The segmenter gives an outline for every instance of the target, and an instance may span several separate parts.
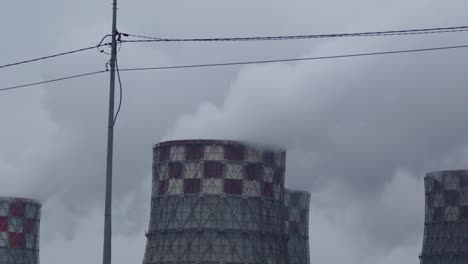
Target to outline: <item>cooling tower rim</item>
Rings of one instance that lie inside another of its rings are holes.
[[[248,196],[233,194],[195,194],[191,193],[189,194],[174,194],[152,195],[151,198],[154,199],[170,199],[177,198],[181,199],[186,198],[209,198],[207,199],[214,198],[231,198],[240,199],[248,201],[251,201],[256,200],[254,201],[262,200],[274,202],[278,202],[278,199],[270,197],[262,196]]]
[[[311,192],[304,190],[295,189],[287,188],[286,186],[285,191],[286,192],[293,193],[297,193],[309,196],[309,197],[311,196]]]
[[[37,205],[42,206],[42,202],[36,199],[28,198],[24,197],[12,196],[0,196],[0,201],[5,200],[9,201],[18,200],[23,201],[29,203],[33,203]]]
[[[468,175],[468,170],[466,169],[460,169],[456,170],[445,170],[433,171],[426,173],[426,178],[438,177],[445,176],[449,174],[462,175]]]
[[[286,152],[286,149],[272,144],[265,144],[253,142],[238,140],[234,140],[212,139],[182,139],[178,140],[173,140],[163,141],[158,143],[154,145],[154,148],[177,145],[185,145],[198,144],[211,145],[215,144],[224,145],[236,145],[251,146],[256,148],[265,149],[272,151],[282,152]]]

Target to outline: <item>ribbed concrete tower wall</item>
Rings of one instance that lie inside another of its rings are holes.
[[[254,147],[237,142],[208,140],[186,140],[160,143],[154,147],[153,159],[153,185],[151,210],[144,264],[183,263],[213,264],[217,263],[244,264],[287,264],[287,249],[284,228],[283,208],[285,157],[285,152],[281,150]]]
[[[289,264],[310,264],[309,239],[309,215],[310,193],[302,191],[286,189],[284,199],[284,212],[283,216],[285,220],[285,234],[287,238],[287,247]]]
[[[421,264],[464,264],[468,263],[468,171],[464,170],[458,170],[456,171],[444,171],[428,173],[425,179],[425,220],[423,246],[422,253],[420,257]]]
[[[40,226],[41,204],[37,201],[28,199],[0,197],[0,264],[39,264],[39,232]]]

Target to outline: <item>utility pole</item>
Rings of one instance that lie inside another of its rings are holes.
[[[111,248],[112,226],[112,179],[113,157],[113,147],[114,125],[114,106],[115,84],[115,73],[116,67],[117,45],[117,0],[113,0],[112,38],[111,54],[110,65],[110,81],[109,102],[108,125],[107,152],[106,182],[105,199],[104,231],[103,261],[103,264],[111,264]]]

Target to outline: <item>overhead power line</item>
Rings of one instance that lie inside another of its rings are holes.
[[[119,33],[119,36],[142,38],[142,39],[119,40],[120,43],[145,42],[201,42],[232,41],[261,41],[284,40],[305,39],[328,38],[351,37],[362,37],[385,36],[406,35],[433,34],[459,32],[464,32],[468,31],[468,26],[458,26],[456,27],[442,27],[434,28],[414,29],[383,31],[348,33],[327,34],[305,35],[270,36],[240,37],[212,38],[162,38],[126,33]],[[0,69],[39,61],[49,59],[81,52],[105,46],[109,46],[111,43],[103,43],[103,40],[109,35],[106,35],[98,45],[78,49],[60,53],[40,57],[7,64],[0,65]]]
[[[226,42],[231,41],[264,41],[287,40],[309,39],[326,38],[355,37],[365,37],[384,36],[407,35],[434,34],[460,32],[468,31],[468,26],[458,26],[456,27],[442,27],[434,28],[412,29],[385,31],[362,32],[350,33],[322,34],[300,35],[270,36],[239,37],[225,37],[203,38],[164,38],[141,35],[126,33],[121,33],[123,37],[129,37],[142,38],[140,39],[121,40],[121,42],[125,42],[129,43],[136,42],[217,42],[222,41]]]
[[[259,60],[221,63],[199,64],[169,66],[144,67],[128,68],[119,69],[119,72],[141,71],[156,70],[166,70],[175,69],[194,68],[215,67],[244,65],[255,64],[264,64],[286,62],[306,61],[319,60],[333,59],[346,58],[361,57],[381,55],[387,55],[408,53],[427,52],[432,51],[449,50],[465,48],[468,48],[468,44],[466,45],[447,46],[428,48],[414,49],[400,50],[364,53],[348,54],[312,57],[294,58],[267,60]],[[10,90],[33,86],[72,79],[74,79],[108,72],[102,69],[102,71],[98,71],[81,74],[54,79],[45,81],[37,82],[14,86],[4,88],[0,88],[0,92]]]
[[[123,92],[123,87],[120,75],[120,72],[118,64],[117,56],[116,55],[115,62],[115,66],[118,79],[119,87],[119,101],[118,108],[116,112],[115,116],[113,120],[113,124],[114,126],[116,122],[120,112],[122,104]]]
[[[65,52],[55,54],[26,60],[13,63],[6,64],[4,65],[0,65],[0,69],[19,65],[24,64],[35,62],[39,61],[58,57],[66,55],[68,55],[85,51],[98,48],[102,46],[106,46],[110,45],[107,43],[103,43],[105,44],[101,44],[84,48],[82,48]]]
[[[458,32],[464,32],[468,31],[468,26],[459,26],[455,27],[442,27],[434,28],[414,29],[383,31],[348,33],[327,34],[305,35],[270,36],[240,37],[212,38],[162,38],[126,33],[118,33],[122,37],[130,37],[143,38],[141,39],[120,40],[119,43],[146,42],[196,42],[237,41],[262,41],[283,40],[306,39],[328,38],[351,37],[362,37],[385,36],[405,35],[449,33]],[[103,40],[109,35],[106,35],[98,45],[78,49],[60,53],[40,57],[7,64],[0,65],[0,69],[39,61],[49,59],[81,52],[105,46],[109,46],[111,43],[103,43]]]
[[[306,61],[315,60],[336,59],[340,58],[361,57],[365,56],[386,55],[404,53],[424,52],[431,51],[444,50],[453,49],[468,48],[468,45],[459,45],[457,46],[451,46],[430,48],[403,50],[389,51],[366,53],[351,54],[339,55],[323,56],[315,57],[293,58],[282,59],[266,60],[245,61],[239,62],[214,63],[208,64],[181,65],[177,66],[170,66],[150,67],[128,68],[120,69],[121,72],[130,71],[160,70],[191,68],[215,67],[226,66],[246,65],[251,64],[263,64],[285,62]]]
[[[63,77],[58,78],[49,80],[36,82],[19,85],[3,88],[0,89],[0,92],[17,89],[22,88],[44,84],[62,81],[80,78],[93,75],[101,74],[107,72],[104,70],[100,70],[102,71],[97,71],[80,74]]]

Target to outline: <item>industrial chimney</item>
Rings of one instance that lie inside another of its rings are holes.
[[[308,196],[300,193],[288,195],[287,208],[285,204],[284,174],[285,170],[285,152],[279,149],[255,146],[233,141],[209,140],[184,140],[159,143],[153,148],[153,184],[150,220],[144,264],[183,263],[215,264],[219,263],[240,264],[260,263],[265,264],[288,264],[288,242],[298,244],[305,239],[304,234],[308,232],[303,224],[307,221]],[[308,248],[301,247],[298,251],[307,252]],[[289,240],[289,230],[293,233],[294,238]],[[300,263],[308,264],[308,257]]]
[[[422,253],[420,257],[421,264],[463,264],[468,263],[468,171],[464,170],[455,170],[451,171],[429,172],[425,178],[425,214],[424,235]]]
[[[40,222],[41,204],[37,201],[29,199],[0,197],[0,263],[5,264],[39,264],[39,232]]]

